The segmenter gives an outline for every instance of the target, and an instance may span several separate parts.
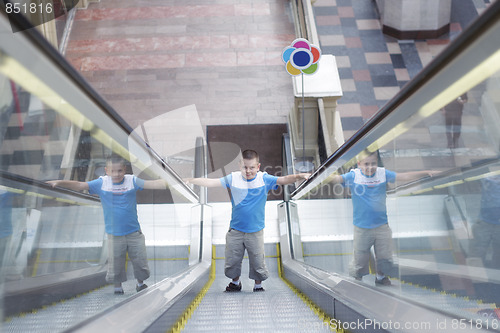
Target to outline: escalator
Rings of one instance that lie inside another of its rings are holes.
[[[496,234],[492,231],[483,256],[475,256],[471,249],[480,240],[474,230],[481,217],[485,193],[497,192],[483,185],[484,181],[495,180],[500,168],[498,139],[499,109],[498,99],[500,62],[498,49],[500,34],[500,3],[497,2],[440,55],[313,173],[312,177],[292,191],[278,207],[282,276],[288,282],[312,304],[323,311],[321,318],[331,318],[328,322],[351,332],[378,331],[398,332],[447,331],[500,331],[497,252]],[[333,176],[346,173],[357,166],[357,162],[372,152],[378,153],[378,165],[401,174],[429,170],[433,171],[410,180],[397,181],[387,189],[387,211],[393,237],[393,268],[388,273],[392,286],[376,286],[375,281],[375,268],[372,260],[369,274],[359,281],[349,276],[349,265],[353,257],[353,212],[351,194],[342,186],[331,182]],[[206,301],[199,304],[200,312],[195,311],[185,327],[185,332],[200,331],[204,325],[223,330],[225,322],[240,328],[231,318],[237,315],[227,310],[231,303],[241,312],[251,312],[252,301],[234,303],[228,298],[217,293],[223,285],[219,284]],[[441,109],[466,91],[469,97],[464,109],[461,137],[455,146],[447,147],[447,126]],[[289,161],[282,168],[294,173],[286,137],[284,137],[283,159]],[[499,203],[493,194],[485,203],[498,216]],[[269,320],[266,330],[276,329],[275,321]]]

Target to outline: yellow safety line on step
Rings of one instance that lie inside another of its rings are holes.
[[[342,328],[338,328],[335,324],[336,321],[327,314],[318,306],[313,302],[303,293],[299,290],[285,278],[283,274],[283,270],[281,258],[280,245],[281,244],[277,243],[278,272],[279,276],[290,289],[311,309],[318,317],[323,323],[323,326],[331,329],[331,331],[336,332],[343,333],[344,331]]]
[[[212,284],[215,279],[215,245],[212,245],[212,251],[211,268],[210,270],[209,279],[205,285],[179,318],[175,324],[166,332],[172,333],[176,333],[181,332],[184,328],[187,322],[190,318],[201,302],[208,291]]]

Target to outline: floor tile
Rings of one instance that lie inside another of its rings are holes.
[[[322,35],[321,37],[320,35],[320,40],[321,46],[331,46],[346,45],[346,42],[344,36],[340,35]]]
[[[408,72],[406,68],[395,68],[394,70],[396,77],[397,80],[400,81],[406,81],[410,80],[410,78]]]
[[[344,7],[351,7],[352,5],[352,0],[337,0],[337,6]]]
[[[406,68],[403,57],[401,54],[390,54],[391,61],[393,65],[394,68],[397,69]]]
[[[337,4],[336,0],[313,0],[312,2],[315,8],[316,7],[320,7],[337,6]]]
[[[365,55],[367,64],[392,64],[391,57],[389,53],[383,52],[366,52]]]
[[[346,115],[355,116],[362,116],[362,108],[364,108],[357,103],[352,103],[354,104],[342,104],[338,105],[338,110],[341,115],[342,116]]]
[[[401,50],[398,43],[396,42],[389,42],[385,44],[387,44],[388,52],[392,54],[401,54]]]
[[[354,28],[358,29],[357,23],[355,18],[353,17],[340,17],[340,21],[343,29],[350,28]]]
[[[385,43],[384,35],[380,31],[376,30],[360,30],[359,35],[362,41],[365,52],[388,52],[387,47]]]
[[[337,7],[338,11],[339,18],[340,17],[354,17],[354,12],[352,7]]]
[[[357,19],[356,22],[358,29],[363,30],[380,30],[381,28],[380,21],[377,19]]]
[[[321,7],[316,7],[314,11],[316,17],[317,16],[337,16],[338,14],[338,7],[334,6],[327,6],[329,7],[323,6],[324,7],[319,6]]]
[[[336,62],[338,67],[340,68],[351,67],[350,58],[347,56],[336,56]]]
[[[339,25],[320,25],[316,27],[320,38],[324,35],[344,35],[342,27]]]
[[[397,80],[395,76],[396,75],[379,75],[375,76],[372,76],[372,80],[371,81],[374,87],[391,87],[398,86]]]
[[[373,2],[365,1],[358,1],[354,0],[351,5],[355,14],[356,19],[379,19],[377,11]]]
[[[341,120],[343,128],[343,129],[347,131],[352,130],[356,130],[360,128],[364,123],[363,118],[361,117],[353,117],[349,116],[347,117],[342,117]]]
[[[319,16],[319,15],[315,17],[316,24],[319,26],[336,25],[340,25],[340,20],[339,16],[335,15],[328,15],[322,16],[324,15]]]
[[[342,79],[341,77],[341,82],[342,90],[345,92],[352,91],[357,91],[354,79]]]
[[[372,78],[371,77],[369,70],[365,69],[366,70],[354,70],[352,71],[354,80],[357,81],[371,81]]]
[[[339,77],[343,79],[354,79],[353,72],[350,67],[344,67],[346,68],[340,67],[338,67]]]
[[[348,37],[346,38],[345,39],[345,43],[346,47],[351,48],[362,48],[363,46],[361,39],[358,37]]]
[[[365,105],[361,106],[361,114],[364,119],[368,119],[378,112],[379,108],[375,105]]]
[[[397,87],[374,87],[374,93],[377,100],[388,100],[394,96],[398,93],[400,89]]]
[[[357,70],[358,69],[365,69],[367,68],[367,64],[365,54],[362,49],[347,49],[347,55],[349,56],[352,68]]]

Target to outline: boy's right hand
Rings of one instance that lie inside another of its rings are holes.
[[[53,180],[49,181],[47,181],[45,182],[53,187],[59,186],[58,185],[58,180]]]

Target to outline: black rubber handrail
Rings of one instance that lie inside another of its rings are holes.
[[[43,181],[33,179],[28,177],[22,176],[15,174],[2,170],[0,170],[0,184],[11,187],[14,187],[4,181],[4,179],[16,185],[15,188],[18,189],[27,191],[28,189],[33,192],[42,194],[47,195],[44,193],[40,193],[41,191],[60,194],[71,198],[72,199],[82,199],[94,202],[100,202],[100,199],[98,197],[88,194],[83,193],[60,187],[53,187],[49,184]],[[52,195],[56,196],[55,194]]]

